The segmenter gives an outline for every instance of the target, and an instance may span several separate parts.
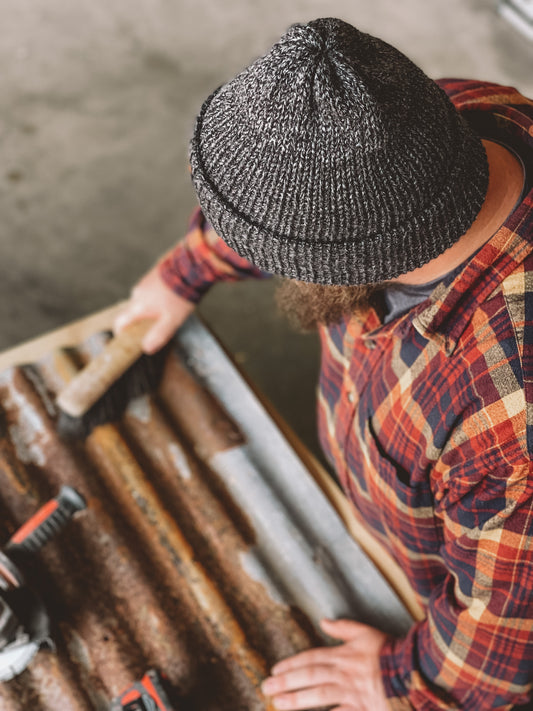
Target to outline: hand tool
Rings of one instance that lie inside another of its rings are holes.
[[[156,389],[161,378],[168,348],[164,348],[152,356],[143,355],[142,342],[145,335],[154,323],[153,319],[144,319],[130,324],[107,343],[103,350],[78,373],[73,378],[59,395],[56,402],[59,409],[58,430],[65,437],[85,437],[98,425],[118,419],[131,399]]]
[[[151,356],[142,355],[141,343],[144,330],[150,326],[150,320],[131,325],[137,333],[132,355],[131,344],[127,346],[129,362],[117,369],[116,354],[111,358],[111,368],[115,370],[115,378],[128,369],[110,388],[108,392],[98,399],[114,379],[105,374],[107,362],[103,365],[104,374],[102,378],[93,372],[100,369],[95,365],[91,366],[92,375],[82,376],[84,369],[71,381],[73,390],[68,391],[70,384],[60,393],[58,430],[65,437],[83,437],[88,435],[96,425],[118,419],[131,399],[156,389],[159,383],[166,358],[167,348]],[[96,333],[110,331],[117,316],[128,302],[123,301],[103,310],[0,353],[0,371],[37,361],[51,350],[76,346]],[[126,332],[114,346],[109,345],[113,350],[123,351],[122,338],[131,341],[132,333],[128,326],[122,333]],[[74,385],[78,378],[91,378],[90,386],[84,386],[84,393],[80,394],[79,385]],[[99,392],[93,385],[95,376],[98,383],[105,382],[103,389],[98,384]],[[61,403],[63,397],[65,411],[62,410]],[[89,401],[84,398],[88,391]],[[90,399],[97,401],[91,406]],[[83,414],[71,414],[79,411]]]
[[[43,602],[37,592],[29,588],[26,582],[23,570],[30,562],[35,553],[63,528],[76,512],[86,508],[86,501],[75,489],[63,485],[57,497],[51,500],[39,509],[11,538],[0,554],[0,681],[7,681],[19,674],[26,668],[42,645],[49,641],[49,618]]]
[[[171,706],[165,691],[164,691],[161,677],[156,670],[150,669],[141,680],[136,682],[113,700],[110,711],[176,711],[175,707]]]

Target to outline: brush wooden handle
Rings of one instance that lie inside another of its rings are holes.
[[[76,418],[82,417],[105,393],[109,388],[142,354],[142,341],[145,335],[154,323],[153,319],[143,319],[127,326],[105,346],[104,350],[97,356],[74,377],[60,394],[57,399],[57,405],[66,414]]]

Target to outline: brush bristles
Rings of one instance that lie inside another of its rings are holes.
[[[60,409],[58,410],[57,429],[61,436],[66,439],[86,438],[96,426],[119,420],[131,400],[142,395],[154,392],[160,383],[169,346],[167,346],[154,355],[149,356],[143,355],[129,368],[85,414],[79,417],[73,417]]]

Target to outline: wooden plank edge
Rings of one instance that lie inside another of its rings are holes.
[[[58,328],[0,353],[0,372],[12,367],[34,362],[56,349],[78,345],[96,332],[110,330],[115,318],[127,302],[123,301]]]

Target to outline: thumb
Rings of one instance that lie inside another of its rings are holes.
[[[331,620],[326,618],[320,621],[320,625],[323,631],[331,637],[344,641],[350,641],[359,635],[366,626],[351,620],[344,619],[336,620]]]
[[[119,333],[132,323],[138,320],[151,317],[151,315],[142,304],[135,302],[130,302],[116,317],[113,324],[113,330],[115,334]]]
[[[171,338],[174,334],[175,329],[174,328],[172,322],[165,318],[159,318],[152,328],[148,332],[143,339],[142,346],[144,353],[149,355],[153,354],[162,348]]]

